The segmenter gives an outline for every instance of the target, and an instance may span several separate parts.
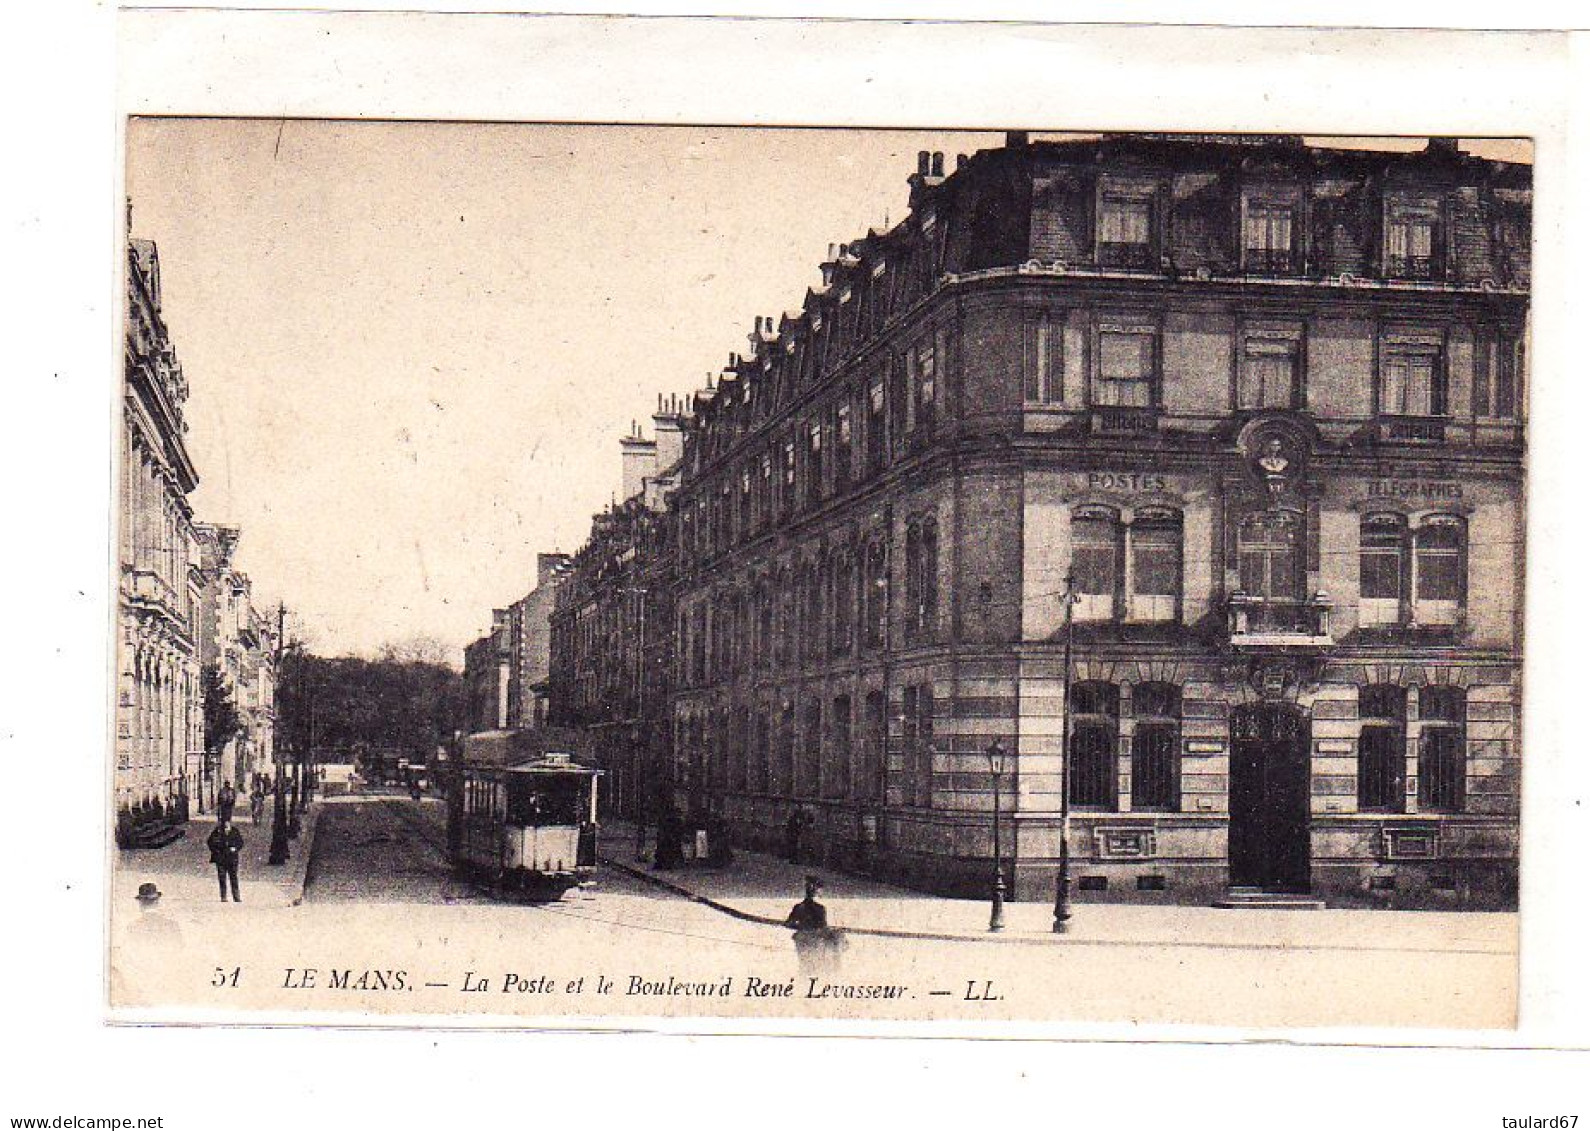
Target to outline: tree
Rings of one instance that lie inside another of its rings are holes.
[[[216,756],[243,730],[243,724],[229,687],[217,664],[204,665],[201,671],[201,687],[203,700],[204,738],[205,751]]]

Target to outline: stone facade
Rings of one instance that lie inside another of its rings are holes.
[[[749,345],[693,403],[673,509],[678,572],[670,782],[680,805],[717,814],[742,842],[775,845],[796,806],[812,814],[815,845],[831,865],[866,869],[946,893],[985,893],[993,871],[992,811],[998,799],[1009,881],[1019,898],[1051,897],[1063,834],[1080,898],[1204,901],[1233,886],[1313,892],[1334,902],[1400,906],[1510,906],[1517,896],[1525,362],[1531,170],[1472,158],[1444,140],[1404,154],[1314,149],[1293,138],[1129,138],[1033,143],[1018,134],[945,172],[941,154],[921,154],[905,221],[833,250],[799,311],[757,320]],[[619,652],[630,625],[620,617],[588,630]],[[1012,756],[996,790],[985,751],[997,740]]]
[[[190,495],[199,480],[187,450],[183,409],[189,389],[161,312],[160,262],[153,242],[129,238],[119,502],[118,506],[117,673],[114,803],[119,813],[170,806],[197,791],[201,765],[202,717],[197,631],[200,582]]]
[[[275,698],[277,627],[269,615],[254,607],[251,578],[236,567],[234,557],[240,534],[237,527],[200,523],[196,528],[203,582],[199,636],[201,666],[215,665],[231,695],[239,716],[240,732],[220,750],[209,752],[214,764],[200,796],[201,809],[209,805],[219,782],[230,781],[239,792],[246,794],[257,774],[273,779],[276,772],[275,725]]]

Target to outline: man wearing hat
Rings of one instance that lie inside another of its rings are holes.
[[[216,866],[221,901],[226,901],[229,880],[233,902],[240,902],[238,871],[240,856],[244,841],[240,831],[231,823],[228,815],[222,814],[207,840],[211,861]]]
[[[826,907],[815,898],[823,884],[817,875],[807,875],[805,879],[805,898],[793,907],[784,924],[794,930],[793,936],[798,960],[802,974],[822,974],[828,972],[845,946],[841,931],[829,928]]]

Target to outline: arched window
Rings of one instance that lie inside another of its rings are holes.
[[[1179,687],[1166,683],[1144,683],[1133,687],[1132,706],[1136,722],[1132,742],[1132,805],[1135,810],[1174,810],[1178,808],[1177,780],[1180,740],[1181,692]]]
[[[1360,591],[1359,622],[1362,627],[1399,624],[1403,618],[1402,610],[1406,597],[1407,528],[1405,518],[1396,514],[1369,514],[1362,517],[1360,529]]]
[[[1072,517],[1072,568],[1074,591],[1078,598],[1074,611],[1075,619],[1090,621],[1112,620],[1115,616],[1116,594],[1120,588],[1121,566],[1120,529],[1116,512],[1104,507],[1084,507],[1077,510]]]
[[[1405,742],[1407,693],[1403,687],[1382,684],[1361,687],[1359,697],[1359,714],[1361,721],[1358,761],[1358,802],[1360,810],[1400,811],[1402,807],[1406,764],[1406,746]]]
[[[1418,769],[1418,797],[1421,810],[1456,812],[1464,809],[1466,764],[1465,749],[1466,696],[1463,688],[1426,686],[1420,689],[1418,701],[1420,728]]]
[[[1414,534],[1414,614],[1416,623],[1423,625],[1450,625],[1456,623],[1466,588],[1466,542],[1463,521],[1455,516],[1435,515],[1425,519]]]
[[[1084,681],[1072,685],[1070,701],[1072,717],[1067,774],[1070,803],[1076,806],[1105,809],[1116,808],[1115,758],[1119,719],[1119,688],[1111,683]]]
[[[1163,622],[1176,620],[1181,593],[1182,571],[1182,521],[1179,512],[1162,508],[1143,508],[1137,512],[1127,534],[1130,547],[1131,575],[1130,595],[1131,605],[1130,619],[1136,621]]]

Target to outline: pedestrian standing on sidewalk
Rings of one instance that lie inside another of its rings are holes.
[[[251,818],[255,825],[259,825],[262,821],[263,816],[265,793],[261,783],[256,775],[250,797],[250,804]]]
[[[221,900],[226,902],[229,881],[233,902],[241,902],[239,887],[238,868],[244,841],[240,832],[231,823],[228,815],[222,815],[207,839],[212,864],[216,867]]]
[[[793,939],[800,969],[803,975],[819,975],[832,972],[845,945],[842,933],[829,927],[826,907],[815,898],[823,884],[817,875],[807,875],[805,879],[805,898],[794,906],[785,921],[785,925],[794,931]]]
[[[230,823],[236,803],[236,792],[231,782],[225,781],[217,797],[217,809],[219,818],[222,822]]]

